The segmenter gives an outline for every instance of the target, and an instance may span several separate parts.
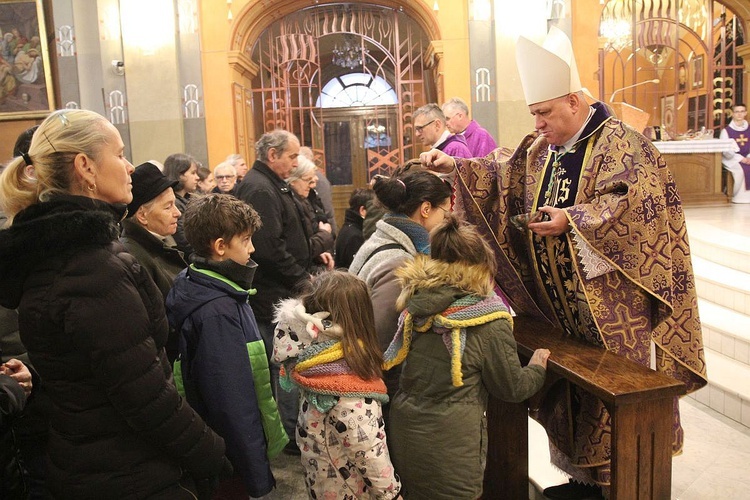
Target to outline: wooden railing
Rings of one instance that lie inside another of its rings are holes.
[[[547,366],[547,378],[564,378],[602,400],[612,416],[612,431],[611,498],[623,500],[670,499],[671,492],[673,399],[685,393],[685,387],[681,382],[603,349],[564,336],[544,322],[526,317],[515,317],[514,330],[520,357],[526,362],[536,348],[548,348],[552,353]],[[483,499],[529,499],[528,459],[528,403],[510,404],[491,398],[488,410],[488,425],[489,437]]]

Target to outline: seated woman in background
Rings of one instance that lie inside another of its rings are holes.
[[[133,200],[128,206],[128,217],[122,222],[123,228],[122,243],[148,273],[161,292],[164,302],[178,273],[187,267],[182,253],[178,248],[173,237],[177,229],[181,213],[176,206],[176,198],[173,190],[177,183],[164,176],[155,164],[147,162],[138,166],[131,176]],[[165,347],[168,359],[171,364],[175,359],[178,351],[177,334],[171,331]]]
[[[198,188],[199,179],[197,163],[193,157],[186,154],[178,153],[168,156],[164,163],[164,175],[170,180],[178,182],[173,187],[175,198],[175,204],[178,209],[183,215],[191,196]],[[183,252],[185,260],[189,262],[193,250],[185,238],[183,230],[183,219],[180,217],[177,224],[177,229],[173,236],[178,248]]]
[[[298,164],[292,171],[289,177],[286,181],[292,189],[295,194],[294,198],[308,238],[312,261],[319,267],[330,269],[334,268],[334,240],[331,225],[326,222],[316,220],[315,210],[308,198],[316,181],[316,165],[302,156],[297,158]]]
[[[48,449],[48,486],[54,498],[145,498],[194,499],[200,488],[204,492],[222,470],[231,470],[223,442],[177,393],[164,349],[168,331],[162,296],[148,274],[118,241],[120,221],[132,199],[130,175],[134,168],[124,156],[124,144],[117,129],[99,114],[84,110],[60,110],[48,115],[34,135],[28,152],[12,160],[0,177],[0,202],[12,225],[0,233],[0,305],[18,310],[21,338],[53,404]],[[36,179],[29,179],[23,169],[33,164]]]

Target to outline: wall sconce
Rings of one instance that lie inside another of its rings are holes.
[[[120,60],[112,60],[111,63],[112,71],[115,75],[119,76],[123,76],[124,74],[124,62]]]

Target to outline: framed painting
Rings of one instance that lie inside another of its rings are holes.
[[[54,108],[54,98],[42,0],[0,0],[0,120],[24,119],[45,117]]]
[[[704,55],[699,55],[692,59],[691,65],[692,83],[691,88],[694,89],[703,88],[704,72]]]

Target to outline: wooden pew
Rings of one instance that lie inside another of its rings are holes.
[[[515,317],[514,331],[521,360],[526,362],[536,348],[547,348],[552,352],[547,367],[547,377],[564,378],[601,399],[612,416],[612,465],[611,498],[623,500],[669,499],[671,495],[672,425],[673,397],[685,394],[684,384],[660,373],[605,350],[570,338],[566,338],[547,323],[527,317]],[[524,500],[529,499],[528,460],[528,403],[510,404],[491,398],[488,410],[488,450],[483,499]]]

